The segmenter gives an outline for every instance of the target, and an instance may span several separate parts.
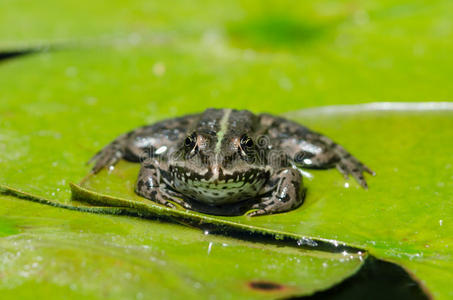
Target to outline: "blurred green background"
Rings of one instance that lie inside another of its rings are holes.
[[[247,108],[259,111],[283,112],[308,107],[338,103],[347,104],[376,101],[441,101],[450,100],[452,86],[450,82],[452,66],[453,28],[451,16],[453,5],[452,1],[229,1],[221,4],[216,1],[127,1],[48,1],[3,0],[0,6],[0,50],[12,50],[52,45],[70,50],[43,58],[63,66],[57,71],[38,67],[46,62],[35,63],[41,75],[53,80],[55,75],[79,92],[77,100],[91,103],[96,99],[103,107],[120,98],[128,110],[136,111],[136,117],[197,111],[207,106]],[[1,84],[13,87],[11,80],[20,86],[24,79],[12,78]],[[12,62],[2,68],[28,68],[20,63]]]

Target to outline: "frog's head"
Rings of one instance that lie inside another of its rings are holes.
[[[233,133],[224,134],[212,132],[194,132],[187,136],[181,145],[176,158],[170,164],[170,168],[174,182],[176,188],[191,197],[211,204],[220,204],[230,202],[237,202],[238,198],[246,199],[255,196],[269,177],[271,171],[266,167],[261,153],[251,137],[244,133],[239,134]]]

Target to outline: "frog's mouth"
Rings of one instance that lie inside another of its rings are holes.
[[[251,168],[245,172],[240,171],[230,172],[225,172],[222,168],[214,166],[214,167],[205,169],[201,172],[195,172],[183,167],[175,167],[170,171],[173,178],[186,183],[201,183],[204,185],[208,185],[213,188],[217,186],[228,184],[238,184],[253,183],[263,178],[269,178],[269,171],[263,168]]]
[[[193,199],[212,205],[217,205],[236,202],[254,197],[258,194],[262,187],[269,177],[269,171],[257,168],[253,168],[245,172],[224,173],[221,168],[216,176],[212,170],[208,170],[203,175],[183,168],[178,168],[178,171],[172,172],[173,178],[173,185],[175,189]]]

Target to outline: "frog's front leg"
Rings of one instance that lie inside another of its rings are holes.
[[[94,162],[91,172],[95,174],[105,167],[114,166],[121,158],[125,157],[126,151],[130,142],[130,136],[135,132],[131,130],[131,132],[121,135],[117,138],[94,155],[88,162],[88,164]],[[136,157],[132,156],[130,160],[134,161]],[[138,160],[138,155],[136,156],[137,160]]]
[[[317,133],[313,132],[306,136],[306,142],[311,144],[314,151],[308,151],[302,150],[294,154],[294,162],[301,167],[319,169],[324,169],[334,167],[336,167],[347,179],[351,174],[364,189],[368,187],[365,179],[362,173],[366,172],[372,175],[376,175],[372,170],[362,163],[341,146],[337,144],[328,138]]]
[[[317,169],[324,169],[336,167],[345,177],[352,175],[359,183],[362,187],[367,188],[367,184],[363,174],[365,172],[374,175],[375,173],[353,156],[344,148],[325,136],[316,132],[312,131],[306,127],[292,121],[266,114],[262,114],[259,119],[263,129],[262,134],[267,134],[272,140],[276,141],[279,146],[298,167],[312,168]]]
[[[137,181],[135,192],[139,195],[151,200],[155,202],[166,206],[171,208],[175,208],[175,205],[168,201],[170,200],[186,208],[191,208],[189,204],[185,202],[181,199],[182,195],[180,195],[176,192],[172,190],[163,182],[159,164],[161,163],[156,159],[149,159],[144,161],[141,167]]]
[[[262,189],[261,194],[269,195],[261,197],[261,202],[255,204],[250,208],[258,210],[248,213],[248,216],[254,216],[270,214],[288,211],[295,209],[303,203],[304,195],[303,191],[301,191],[302,181],[302,177],[299,171],[291,167],[282,169],[273,175]]]
[[[91,172],[95,174],[105,167],[109,167],[115,165],[119,160],[123,158],[129,161],[138,162],[152,155],[162,147],[168,148],[175,145],[185,136],[190,125],[197,120],[197,115],[189,115],[173,119],[164,120],[151,125],[140,127],[121,135],[93,156],[88,163],[95,162]]]

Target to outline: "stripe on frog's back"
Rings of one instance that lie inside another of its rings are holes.
[[[202,131],[197,133],[202,133],[209,134],[213,136],[217,136],[215,135],[220,131],[221,125],[221,121],[225,114],[226,109],[206,109],[201,115],[199,121],[195,124],[195,128],[196,130],[200,130]]]
[[[229,125],[229,117],[233,110],[231,109],[207,109],[201,116],[199,121],[196,126],[196,129],[198,129],[198,133],[202,133],[210,135],[212,139],[213,145],[215,145],[214,151],[217,156],[220,151],[222,142]]]
[[[241,134],[253,132],[257,123],[257,117],[251,112],[246,110],[224,109],[208,109],[200,115],[200,119],[197,123],[195,128],[197,129],[198,133],[202,133],[210,135],[212,137],[213,149],[216,155],[218,155],[224,151],[227,150],[231,142],[229,138],[243,136]]]
[[[246,134],[251,135],[256,129],[257,122],[257,118],[254,114],[247,110],[232,110],[232,111],[229,117],[227,126],[226,131],[223,135],[224,139],[222,141],[222,145],[220,148],[219,152],[225,151],[228,152],[228,148],[230,147],[230,143],[232,138],[241,138],[242,135]]]
[[[224,111],[224,114],[221,120],[220,121],[220,129],[217,133],[217,141],[216,145],[215,150],[216,155],[220,153],[221,145],[224,137],[229,127],[229,118],[232,111],[233,110],[229,109]]]

